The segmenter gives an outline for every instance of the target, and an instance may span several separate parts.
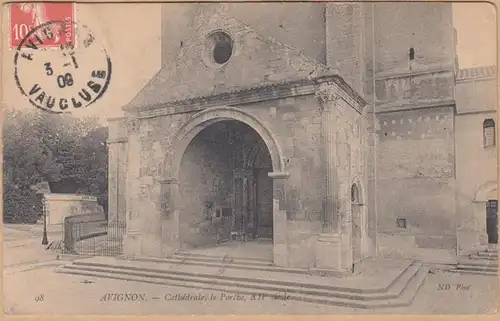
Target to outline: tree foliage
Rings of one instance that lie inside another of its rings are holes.
[[[3,180],[4,222],[35,222],[41,214],[41,206],[39,198],[30,186],[44,181],[48,181],[53,193],[80,193],[99,197],[100,202],[106,209],[107,197],[107,128],[102,126],[96,118],[77,118],[67,115],[51,114],[40,111],[34,111],[4,110],[3,117]]]

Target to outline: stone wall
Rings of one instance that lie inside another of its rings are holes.
[[[365,71],[364,42],[368,36],[365,26],[365,15],[364,8],[365,4],[361,3],[326,3],[326,42],[327,46],[326,50],[327,62],[328,66],[338,69],[343,78],[359,93],[363,95],[364,91],[364,73]]]
[[[457,203],[457,229],[459,246],[462,253],[468,253],[487,243],[486,224],[486,202],[488,198],[497,199],[497,179],[498,175],[497,168],[497,147],[484,147],[483,142],[483,123],[485,119],[493,119],[496,123],[496,133],[498,138],[498,124],[496,115],[497,99],[496,82],[495,78],[481,79],[479,74],[475,77],[471,77],[458,82],[456,87],[457,113],[455,120],[456,133],[455,137],[457,185],[456,197]],[[480,194],[485,195],[476,199]]]
[[[497,102],[497,82],[494,76],[492,77],[482,78],[480,73],[477,78],[464,79],[460,81],[457,81],[455,92],[455,96],[457,103],[457,112],[460,113],[484,112],[496,110]]]
[[[377,76],[375,89],[377,102],[377,112],[396,110],[403,108],[413,108],[430,106],[444,102],[450,103],[453,99],[454,95],[454,75],[452,69],[444,69],[427,72],[417,73],[405,73],[394,75]]]
[[[442,65],[451,67],[454,60],[454,36],[452,22],[452,3],[417,3],[400,2],[396,3],[375,3],[376,72],[388,72],[409,67],[409,50],[412,46],[415,51],[414,65]]]
[[[164,65],[176,60],[184,45],[189,45],[190,39],[196,35],[197,30],[192,28],[197,14],[204,13],[200,19],[208,22],[214,12],[221,11],[235,18],[242,23],[253,28],[265,39],[273,38],[282,43],[293,46],[302,51],[307,55],[321,63],[325,63],[325,47],[324,4],[318,3],[296,3],[292,4],[276,3],[254,3],[250,4],[240,3],[212,4],[180,4],[171,3],[162,5],[163,17],[162,22],[163,59]],[[230,25],[225,29],[232,29]]]
[[[298,2],[296,3],[231,3],[227,4],[229,14],[253,28],[265,38],[271,37],[282,43],[296,48],[301,51],[306,55],[321,63],[326,63],[325,50],[325,3],[316,3]]]
[[[475,200],[475,195],[484,188],[489,188],[492,195],[496,195],[497,171],[497,150],[495,147],[483,148],[483,121],[486,119],[496,119],[496,113],[492,111],[488,113],[457,115],[455,122],[456,130],[456,150],[457,192],[456,190],[458,229],[458,239],[461,250],[466,251],[473,249],[479,245],[485,245],[487,242],[486,231],[486,199],[480,200]]]
[[[340,215],[340,229],[342,233],[341,239],[342,247],[342,265],[345,269],[349,269],[353,261],[352,251],[353,245],[353,221],[354,221],[352,209],[351,190],[352,186],[356,184],[360,192],[360,201],[363,203],[366,198],[367,189],[366,146],[366,137],[361,136],[365,133],[364,129],[366,120],[363,114],[358,113],[346,100],[340,99],[336,105],[337,124],[336,132],[337,170],[336,183],[338,191],[337,198],[337,210]],[[374,255],[375,238],[370,238],[369,232],[367,203],[361,207],[359,215],[362,223],[360,227],[362,233],[361,238],[361,242],[363,243],[362,256],[366,257]]]
[[[451,249],[455,247],[455,213],[454,190],[455,165],[454,156],[454,131],[453,106],[447,107],[377,114],[378,139],[377,150],[377,197],[378,229],[380,233],[401,233],[409,236],[408,242],[414,242],[413,246]],[[397,228],[396,218],[406,219],[407,228]],[[380,249],[383,253],[394,249],[384,249],[385,245],[392,248],[398,244],[382,244]]]
[[[314,56],[321,60],[317,53],[321,49],[318,48],[319,38],[324,38],[324,25],[309,30],[318,35],[307,37],[292,36],[295,30],[302,30],[303,26],[299,24],[291,28],[289,32],[280,33],[277,37],[292,43],[282,43],[267,33],[261,34],[257,31],[267,24],[247,25],[232,13],[239,5],[234,4],[231,10],[226,10],[224,6],[211,4],[184,5],[174,5],[171,12],[182,17],[177,25],[174,19],[165,23],[164,30],[163,60],[169,62],[130,103],[131,106],[140,106],[153,105],[163,102],[190,98],[196,96],[212,95],[229,90],[275,81],[279,81],[306,76],[320,67],[318,61],[303,51],[315,51]],[[233,52],[229,61],[221,66],[212,62],[212,50],[206,46],[207,36],[215,30],[221,30],[228,32],[233,40]],[[295,17],[300,14],[302,20],[313,21],[324,21],[324,17],[318,20],[316,11],[325,5],[319,4],[304,4],[305,12],[301,12],[291,8],[302,4],[294,4],[290,7]],[[267,15],[276,16],[276,12],[262,10],[263,17],[258,18],[264,20],[266,16],[269,23],[275,21]],[[171,30],[183,30],[178,34]],[[286,10],[281,17],[287,17]],[[243,14],[241,8],[237,14]],[[293,45],[304,47],[299,49]]]
[[[210,230],[210,222],[203,218],[205,202],[211,201],[220,205],[221,201],[230,202],[232,183],[232,150],[225,139],[216,139],[217,134],[225,134],[217,123],[201,131],[189,145],[183,156],[179,178],[182,206],[180,210],[180,225],[179,238],[182,246],[191,247],[215,245],[216,240],[214,232]]]
[[[49,232],[62,231],[65,218],[78,215],[89,214],[88,219],[100,220],[104,220],[105,216],[102,208],[98,205],[96,197],[83,195],[55,193],[48,193],[43,195],[47,213],[47,227]]]

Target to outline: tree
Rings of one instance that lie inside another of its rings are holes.
[[[47,181],[51,187],[52,192],[67,193],[83,193],[98,196],[102,206],[107,202],[107,128],[101,126],[96,118],[87,118],[81,119],[65,115],[50,114],[40,111],[22,112],[18,110],[5,110],[3,131],[4,155],[4,222],[34,222],[41,214],[41,208],[40,199],[30,187],[42,181]]]

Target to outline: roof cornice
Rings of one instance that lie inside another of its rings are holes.
[[[127,111],[138,113],[140,117],[152,117],[164,114],[172,114],[189,112],[220,105],[233,106],[277,99],[315,94],[321,84],[334,84],[337,86],[362,109],[366,105],[366,101],[335,71],[330,71],[326,72],[319,72],[315,75],[294,79],[290,79],[283,81],[258,84],[241,89],[231,90],[211,95],[198,96],[185,99],[150,105],[140,107],[128,106],[124,109]]]

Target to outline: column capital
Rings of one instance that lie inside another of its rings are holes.
[[[133,134],[131,135],[138,133],[139,131],[140,122],[139,119],[131,118],[127,118],[125,122],[126,124],[127,133],[130,135]]]
[[[270,172],[269,174],[268,172],[268,177],[272,178],[273,179],[288,179],[289,177],[289,173],[287,172]]]
[[[337,91],[333,86],[329,85],[327,86],[321,86],[317,91],[316,89],[315,96],[316,98],[322,106],[324,111],[325,105],[327,105],[331,103],[335,104],[336,102],[340,97]]]

